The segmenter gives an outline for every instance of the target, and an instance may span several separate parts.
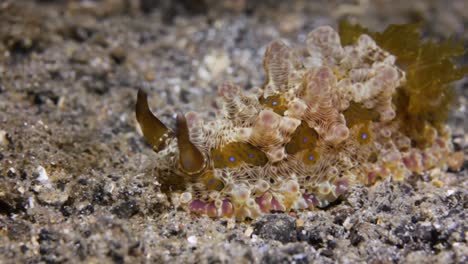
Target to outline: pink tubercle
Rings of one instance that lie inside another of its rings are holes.
[[[201,202],[203,201],[197,199],[197,200],[192,201],[189,206],[189,210],[194,213],[199,214],[205,214],[206,210],[206,205],[208,205],[204,202]]]
[[[316,74],[315,76],[320,83],[320,84],[325,86],[329,80],[333,75],[333,74],[329,68],[322,67]]]
[[[231,217],[234,213],[234,208],[230,200],[228,199],[224,199],[222,204],[221,211],[221,215],[224,217]]]
[[[381,166],[379,171],[381,176],[383,177],[387,177],[390,176],[391,172],[389,168],[384,166]]]
[[[255,200],[260,209],[263,213],[269,213],[272,211],[286,211],[286,210],[285,206],[280,203],[271,193],[266,193],[255,199]]]
[[[286,211],[286,210],[285,206],[278,201],[274,196],[271,201],[272,209],[272,210],[277,211],[282,211],[282,212]]]
[[[204,214],[210,217],[220,217],[218,216],[230,218],[234,215],[234,208],[232,202],[228,199],[224,199],[221,205],[221,211],[220,209],[219,211],[214,202],[204,202],[198,199],[192,201],[189,206],[189,211],[196,214]]]
[[[205,205],[206,210],[206,214],[210,217],[217,217],[218,215],[218,211],[214,203],[215,202],[209,202],[211,203],[207,203],[206,207]]]
[[[441,138],[437,138],[435,141],[438,146],[443,149],[446,149],[447,148],[447,144],[446,141]]]
[[[413,152],[408,155],[404,157],[403,158],[403,162],[407,169],[408,169],[413,172],[420,173],[422,172],[423,168],[422,160],[422,156],[418,153],[417,152]]]
[[[255,199],[255,200],[258,205],[260,209],[263,213],[269,213],[272,209],[271,203],[272,197],[272,196],[270,193],[266,193]]]
[[[436,155],[435,155],[432,153],[427,153],[423,152],[421,155],[422,159],[421,159],[424,170],[428,170],[435,166],[437,166],[436,165],[438,161]]]
[[[371,185],[375,183],[379,178],[385,178],[389,176],[390,176],[391,172],[389,168],[387,166],[383,165],[377,165],[367,172],[367,185]]]
[[[303,197],[307,204],[310,210],[316,207],[319,203],[319,202],[315,195],[309,193],[305,193],[304,192]]]
[[[335,191],[337,197],[338,196],[345,194],[349,189],[350,184],[348,180],[346,179],[339,179],[334,183],[335,187]]]
[[[365,184],[369,185],[372,185],[377,180],[378,174],[374,169],[373,171],[369,171],[367,174],[367,183]]]
[[[191,202],[189,206],[189,211],[196,214],[202,215],[206,215],[210,217],[223,217],[230,218],[236,215],[242,214],[242,211],[235,210],[234,205],[229,198],[222,201],[220,208],[216,207],[215,202],[205,202],[199,199],[196,199]],[[276,198],[272,194],[267,192],[256,198],[255,201],[262,213],[281,212],[285,212],[287,208]],[[350,182],[346,179],[340,179],[334,183],[337,196],[344,194],[349,190]],[[316,208],[320,203],[316,196],[311,193],[304,193],[302,195],[309,209]],[[242,207],[241,209],[246,209],[248,208]]]
[[[241,89],[237,86],[233,84],[229,83],[225,83],[221,85],[218,90],[219,94],[219,95],[223,96],[228,99],[231,99],[235,97],[239,94],[240,90]]]

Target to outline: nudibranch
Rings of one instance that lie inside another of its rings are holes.
[[[308,34],[304,49],[294,49],[279,40],[268,45],[262,62],[267,76],[263,86],[249,93],[232,83],[221,84],[218,90],[222,106],[216,119],[205,122],[196,112],[178,113],[175,130],[168,128],[149,109],[146,92],[140,90],[137,97],[136,117],[144,137],[157,153],[154,172],[161,189],[174,203],[189,211],[214,217],[253,219],[270,212],[299,210],[325,207],[345,193],[355,184],[371,184],[388,177],[398,182],[415,173],[420,174],[434,168],[445,168],[455,154],[451,142],[450,129],[445,125],[443,115],[448,111],[450,96],[448,84],[467,75],[468,69],[455,67],[450,59],[463,54],[463,47],[450,41],[439,44],[419,39],[417,26],[390,26],[384,33],[372,33],[358,26],[342,24],[340,34],[328,26],[319,27]]]

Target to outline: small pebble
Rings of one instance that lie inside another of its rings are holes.
[[[0,146],[4,146],[8,144],[9,141],[7,136],[7,132],[4,130],[0,130]]]
[[[49,179],[47,172],[44,167],[40,166],[39,165],[36,169],[37,176],[38,174],[37,180],[43,184],[47,183]]]
[[[253,228],[249,226],[245,231],[244,234],[245,237],[250,237],[252,234],[254,230]]]
[[[192,235],[193,236],[189,236],[187,239],[188,243],[192,245],[196,245],[198,241],[197,237]]]

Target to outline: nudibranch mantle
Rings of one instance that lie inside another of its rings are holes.
[[[153,115],[148,105],[146,92],[139,90],[135,114],[143,135],[156,151],[155,173],[161,189],[179,205],[189,211],[210,216],[243,219],[254,219],[263,214],[275,211],[303,210],[326,206],[348,191],[353,184],[371,184],[380,179],[388,177],[398,181],[414,173],[420,173],[436,167],[445,167],[453,152],[449,128],[428,123],[424,128],[432,144],[419,148],[413,146],[412,138],[404,133],[402,119],[398,117],[395,99],[399,89],[407,83],[407,73],[397,65],[397,57],[384,50],[367,34],[360,35],[353,44],[342,46],[339,33],[327,25],[309,32],[304,51],[292,49],[281,41],[274,41],[267,47],[263,61],[266,77],[263,87],[249,93],[232,83],[224,83],[218,88],[222,106],[219,117],[206,123],[195,111],[177,115],[176,128],[173,132]]]

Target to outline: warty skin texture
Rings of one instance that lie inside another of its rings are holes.
[[[394,180],[402,180],[413,173],[421,173],[436,167],[445,168],[452,151],[449,128],[426,128],[432,131],[433,144],[426,148],[413,148],[411,139],[400,131],[401,124],[396,118],[396,108],[392,100],[400,86],[406,83],[406,72],[396,65],[397,58],[379,47],[370,36],[362,34],[353,45],[341,46],[339,33],[326,25],[309,33],[306,43],[307,54],[303,55],[280,41],[274,41],[267,47],[263,63],[266,74],[264,86],[248,93],[234,84],[226,83],[218,87],[222,103],[221,112],[215,120],[203,121],[196,112],[178,114],[176,130],[171,131],[151,113],[147,103],[147,95],[139,90],[136,110],[137,118],[144,136],[157,152],[154,171],[162,192],[168,195],[175,204],[195,213],[216,217],[235,218],[239,220],[254,219],[263,214],[275,211],[303,210],[326,206],[344,194],[355,184],[372,184],[381,179],[390,177]]]

